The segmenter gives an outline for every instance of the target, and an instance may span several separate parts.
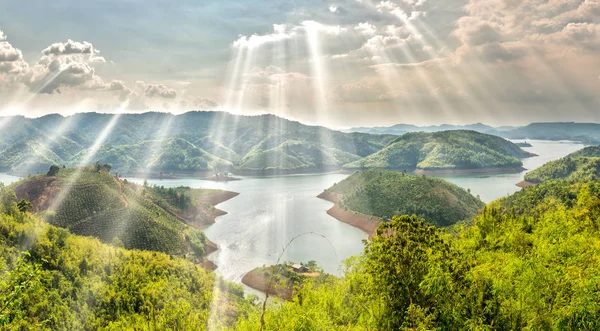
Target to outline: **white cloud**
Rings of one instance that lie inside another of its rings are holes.
[[[16,81],[23,78],[23,76],[27,74],[29,70],[29,65],[24,61],[22,51],[14,47],[7,41],[6,42],[7,36],[0,30],[0,84],[12,84]]]
[[[273,33],[262,35],[254,34],[250,36],[240,35],[238,39],[233,42],[233,47],[239,48],[242,47],[256,48],[264,44],[277,42],[292,38],[295,34],[294,30],[287,32],[287,26],[284,24],[273,24]]]
[[[354,27],[354,31],[355,30],[362,34],[367,36],[376,34],[377,30],[376,26],[368,22],[360,22]]]
[[[105,62],[104,58],[100,56],[97,56],[98,50],[94,48],[92,44],[86,41],[82,42],[79,42],[68,39],[68,41],[64,43],[55,43],[42,50],[42,55],[50,56],[51,55],[57,56],[66,55],[72,55],[76,54],[87,55],[87,62]]]
[[[156,98],[175,99],[177,96],[177,91],[166,86],[162,84],[147,84],[142,81],[136,81],[136,87],[143,91],[143,94],[147,97]]]

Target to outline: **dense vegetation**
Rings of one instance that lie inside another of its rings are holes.
[[[472,219],[484,205],[479,199],[473,196],[467,191],[453,184],[440,179],[426,176],[415,176],[388,170],[378,169],[371,169],[355,173],[325,191],[341,195],[340,206],[353,211],[386,219],[390,219],[395,215],[415,214],[425,218],[432,224],[439,226],[448,226],[463,220]]]
[[[564,181],[527,188],[508,198],[491,203],[475,220],[473,226],[450,232],[431,226],[416,217],[396,216],[392,222],[381,223],[377,236],[367,243],[364,254],[346,262],[347,274],[342,279],[330,279],[326,286],[305,285],[294,300],[272,308],[261,318],[262,312],[255,312],[238,322],[238,330],[253,330],[263,324],[265,330],[489,330],[596,330],[600,328],[600,279],[597,274],[600,267],[600,182],[568,182]]]
[[[508,168],[521,167],[523,163],[518,159],[530,156],[530,154],[512,143],[501,138],[472,131],[459,130],[430,133],[407,133],[394,140],[382,150],[367,157],[344,166],[347,169],[382,168],[411,171],[417,169],[427,170],[454,169]]]
[[[240,313],[253,309],[250,302],[243,299],[243,291],[241,287],[220,280],[212,273],[190,262],[161,253],[146,251],[129,251],[104,244],[95,239],[73,235],[66,230],[52,226],[28,214],[20,212],[11,198],[3,200],[0,209],[0,329],[11,330],[193,330],[216,329],[234,323]]]
[[[239,116],[221,112],[189,112],[178,116],[164,113],[126,114],[119,115],[88,113],[82,113],[67,117],[49,115],[39,118],[12,117],[0,140],[0,170],[37,174],[45,173],[52,164],[74,166],[88,162],[90,157],[101,162],[112,164],[115,172],[189,172],[236,171],[249,173],[278,172],[301,172],[340,169],[342,165],[373,153],[385,147],[395,136],[337,132],[322,127],[308,126],[271,115],[251,116]]]
[[[570,180],[597,180],[600,176],[600,146],[590,146],[578,151],[558,160],[549,162],[525,175],[525,180],[532,183],[538,183],[546,181],[563,179]]]
[[[189,187],[170,190],[137,185],[115,177],[108,173],[104,164],[93,166],[74,169],[60,169],[54,176],[42,175],[29,177],[12,185],[19,199],[26,199],[32,202],[33,211],[41,214],[50,224],[67,229],[72,233],[87,236],[94,236],[107,243],[118,243],[129,249],[153,250],[181,256],[186,256],[191,259],[202,259],[207,251],[207,240],[203,233],[195,227],[187,224],[183,215],[192,209],[196,214],[201,206],[209,213],[213,208],[196,199],[192,200]],[[199,194],[214,194],[219,192],[212,190],[202,190]],[[49,172],[56,171],[54,166]]]

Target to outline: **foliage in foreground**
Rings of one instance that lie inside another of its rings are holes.
[[[367,243],[364,254],[347,262],[348,273],[342,279],[332,280],[325,286],[305,286],[292,301],[273,307],[266,312],[264,330],[395,330],[399,329],[424,330],[514,330],[519,329],[542,330],[596,330],[600,328],[600,276],[600,184],[596,182],[584,183],[556,183],[549,187],[544,184],[519,192],[510,199],[497,201],[487,206],[471,227],[459,229],[454,234],[431,226],[414,216],[397,216],[380,226],[377,237]],[[259,311],[238,322],[239,330],[256,330],[261,324]],[[530,211],[519,205],[526,201],[534,202],[538,207]]]
[[[145,251],[130,251],[106,245],[95,239],[73,235],[66,230],[54,227],[28,214],[20,213],[14,203],[0,207],[0,216],[0,329],[13,330],[134,330],[204,330],[209,326],[217,329],[233,322],[239,313],[253,309],[249,302],[244,300],[241,287],[217,279],[213,273],[187,261],[161,253]]]

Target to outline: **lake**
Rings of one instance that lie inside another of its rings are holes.
[[[513,193],[521,189],[514,185],[523,180],[525,174],[529,171],[537,168],[548,162],[565,156],[586,147],[583,144],[569,141],[552,141],[526,140],[533,146],[522,148],[539,156],[527,158],[522,160],[525,171],[507,174],[482,174],[460,175],[443,175],[437,176],[466,189],[470,189],[472,194],[479,195],[482,201],[488,202]],[[523,142],[523,140],[515,140],[512,142]]]
[[[338,221],[325,213],[333,204],[315,197],[324,190],[348,176],[346,174],[331,174],[293,175],[275,177],[241,177],[242,181],[222,182],[205,181],[194,178],[187,178],[168,180],[147,180],[151,184],[162,185],[166,187],[187,186],[194,188],[213,188],[239,192],[238,196],[217,206],[229,214],[217,218],[216,223],[205,229],[206,236],[219,245],[219,250],[210,255],[210,259],[218,265],[216,272],[229,280],[240,282],[244,274],[256,267],[275,264],[283,249],[295,236],[302,235],[291,243],[281,258],[281,261],[305,262],[313,259],[328,272],[337,275],[341,274],[339,267],[344,259],[362,252],[363,248],[362,240],[368,237],[360,230]],[[470,189],[474,195],[479,195],[483,201],[488,202],[515,192],[520,189],[514,185],[522,180],[526,171],[518,173],[439,176],[462,187]],[[534,146],[525,149],[540,156],[523,159],[524,167],[531,170],[547,162],[564,156],[585,147],[581,144],[565,141],[528,141]],[[7,183],[14,181],[17,177],[0,174],[0,181]],[[142,184],[143,179],[128,179]]]

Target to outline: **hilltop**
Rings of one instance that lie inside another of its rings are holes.
[[[344,165],[344,168],[349,170],[371,168],[382,168],[396,170],[416,171],[420,173],[433,172],[473,172],[509,170],[522,170],[522,162],[518,159],[533,156],[513,143],[502,138],[473,131],[458,130],[430,133],[407,133],[390,142],[384,149],[360,160]]]
[[[520,183],[520,187],[529,183],[535,184],[547,181],[556,180],[597,180],[600,176],[600,146],[590,146],[554,161],[549,162],[538,168],[526,174],[524,178],[527,183]]]
[[[332,201],[337,204],[327,212],[339,220],[360,228],[371,234],[381,222],[390,219],[395,215],[415,214],[426,219],[432,224],[440,227],[449,226],[461,221],[473,218],[484,205],[481,201],[462,188],[438,178],[409,175],[402,173],[380,169],[371,169],[355,173],[324,191],[319,197]]]
[[[19,173],[24,175],[44,173],[53,163],[70,167],[88,163],[92,160],[112,164],[114,172],[125,174],[190,173],[212,174],[216,171],[230,171],[249,174],[315,172],[341,169],[342,165],[372,154],[386,146],[395,136],[358,133],[344,133],[317,126],[310,126],[271,115],[245,116],[213,111],[201,111],[175,115],[168,113],[120,114],[79,113],[71,116],[49,115],[38,118],[10,117],[0,139],[0,171]]]
[[[56,173],[29,177],[12,184],[10,188],[15,190],[18,199],[26,199],[32,203],[32,211],[43,216],[50,224],[67,229],[74,234],[97,237],[104,242],[122,245],[128,249],[136,249],[151,250],[186,257],[195,261],[204,262],[204,256],[217,248],[203,234],[200,227],[213,222],[215,217],[224,213],[211,205],[228,199],[236,195],[235,193],[215,190],[194,190],[187,188],[167,189],[159,187],[137,185],[110,174],[102,163],[95,166],[80,167],[75,169],[54,169]]]

